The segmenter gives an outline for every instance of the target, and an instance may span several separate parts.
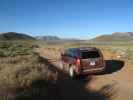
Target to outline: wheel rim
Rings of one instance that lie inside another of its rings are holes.
[[[62,62],[60,60],[60,68],[63,69],[63,67],[64,67]]]
[[[73,69],[74,68],[70,67],[69,72],[70,76],[73,77],[74,73]]]

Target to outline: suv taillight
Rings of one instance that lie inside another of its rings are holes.
[[[77,65],[80,65],[80,59],[77,59],[76,62]]]
[[[77,59],[76,60],[76,72],[79,73],[80,71],[80,66],[81,62],[79,58]]]

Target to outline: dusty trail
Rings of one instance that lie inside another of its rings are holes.
[[[84,85],[86,89],[90,89],[94,91],[106,90],[109,87],[107,86],[111,86],[111,89],[108,89],[111,91],[104,91],[106,94],[106,92],[111,95],[111,100],[133,100],[133,77],[132,79],[133,74],[133,70],[127,67],[126,62],[119,60],[113,60],[111,59],[117,55],[118,54],[113,54],[108,51],[104,51],[104,56],[106,60],[106,65],[107,68],[103,74],[98,75],[89,75],[87,79],[89,80],[88,82],[87,80],[85,85]],[[46,49],[43,48],[39,51],[41,55],[42,56],[48,59],[53,65],[58,66],[59,66],[59,55],[60,53],[58,48],[58,50],[54,49]],[[73,84],[82,83],[81,80],[77,80],[79,81],[74,81]],[[93,77],[90,82],[89,78],[91,77],[89,76]],[[80,100],[79,98],[78,100]]]

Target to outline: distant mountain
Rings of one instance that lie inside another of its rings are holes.
[[[28,35],[21,33],[12,32],[8,32],[6,33],[0,33],[0,40],[34,40],[36,39]]]
[[[60,38],[56,36],[37,36],[36,39],[47,41],[52,40],[60,40]]]
[[[90,40],[94,41],[98,41],[104,42],[108,41],[106,42],[110,41],[108,42],[113,41],[133,41],[133,32],[115,32],[110,35],[102,35],[97,37],[93,39]]]

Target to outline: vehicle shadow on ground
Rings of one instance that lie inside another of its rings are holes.
[[[18,100],[108,100],[117,92],[115,91],[114,90],[114,84],[109,84],[105,86],[98,91],[92,91],[91,89],[87,88],[86,89],[86,85],[88,86],[91,81],[92,79],[93,81],[93,77],[90,76],[81,78],[76,80],[77,79],[72,79],[65,73],[57,67],[51,64],[47,59],[44,58],[42,59],[45,64],[49,66],[49,70],[53,70],[51,71],[58,73],[56,82],[54,83],[49,82],[45,80],[35,80],[35,82],[33,82],[29,88],[28,88],[24,90],[28,92],[23,93],[15,98]],[[24,95],[25,94],[27,95]]]
[[[123,62],[125,61],[119,60],[105,60],[106,67],[104,72],[102,73],[105,74],[110,74],[114,72],[116,72],[122,69],[123,68],[125,63]]]

